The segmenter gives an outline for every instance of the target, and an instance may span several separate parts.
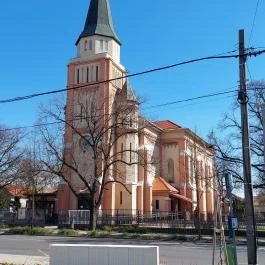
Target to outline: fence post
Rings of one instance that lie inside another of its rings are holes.
[[[140,221],[140,211],[138,209],[137,214],[137,224],[139,227]]]
[[[117,209],[116,216],[116,225],[120,226],[119,225],[119,211]]]

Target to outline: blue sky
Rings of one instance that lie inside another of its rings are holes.
[[[260,0],[253,31],[250,37],[257,0],[224,0],[220,1],[206,0],[170,0],[166,1],[158,0],[110,0],[111,8],[116,31],[122,43],[121,56],[121,62],[127,69],[129,73],[133,73],[195,58],[226,53],[238,49],[238,29],[245,29],[247,47],[265,47],[265,0]],[[75,57],[76,52],[74,44],[83,27],[90,0],[9,0],[0,2],[0,34],[1,38],[0,47],[0,100],[41,92],[65,88],[67,64],[71,58]],[[130,80],[137,94],[147,100],[143,106],[145,115],[153,120],[169,119],[185,127],[195,130],[204,138],[210,130],[216,127],[224,112],[228,111],[233,101],[233,97],[227,95],[183,104],[178,104],[163,108],[146,109],[146,107],[227,90],[235,89],[238,84],[238,59],[229,59],[228,60],[210,61],[191,64],[168,70],[134,78]],[[0,122],[10,127],[32,125],[35,121],[39,103],[48,101],[50,97],[42,97],[36,99],[13,103],[0,105]],[[248,60],[249,71],[253,80],[265,79],[265,54]]]

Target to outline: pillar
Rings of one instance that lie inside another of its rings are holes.
[[[152,186],[146,185],[144,188],[144,213],[151,213],[152,211]]]
[[[105,186],[104,194],[103,196],[102,211],[107,214],[113,215],[115,212],[115,184],[113,183],[109,183],[109,184]]]
[[[144,207],[142,206],[144,206],[143,203],[143,194],[144,196],[143,192],[144,188],[143,190],[143,185],[141,182],[139,185],[138,183],[137,190],[137,212],[138,210],[141,215],[143,212]]]

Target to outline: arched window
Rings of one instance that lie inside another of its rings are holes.
[[[121,190],[120,193],[120,205],[122,205],[123,201],[123,196],[121,195],[123,195]]]
[[[189,182],[192,183],[193,183],[194,179],[194,162],[192,157],[189,157]]]
[[[94,82],[95,80],[94,69],[94,65],[91,65],[90,69],[91,73],[91,80],[89,81]]]
[[[174,161],[171,159],[169,159],[168,162],[168,169],[167,180],[170,182],[174,182]]]
[[[93,46],[92,40],[89,40],[89,50],[92,50]]]
[[[89,68],[88,66],[86,69],[86,82],[88,83],[90,80],[89,73],[90,75]]]
[[[122,142],[121,147],[121,160],[123,160],[123,158],[124,146]]]
[[[100,51],[103,52],[104,48],[104,41],[102,40],[100,40]]]
[[[88,42],[89,41],[85,40],[84,45],[84,51],[87,51],[88,49]]]
[[[99,68],[100,67],[96,66],[96,81],[100,80],[99,79]]]
[[[105,45],[104,50],[106,53],[108,50],[108,41],[106,39],[104,47]]]
[[[81,70],[77,69],[77,78],[76,76],[77,84],[81,83],[80,82],[80,71]]]

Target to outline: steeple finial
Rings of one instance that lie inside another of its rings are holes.
[[[120,45],[121,43],[116,33],[113,25],[111,13],[110,9],[109,0],[91,0],[84,28],[77,41],[76,44],[77,45],[81,37],[86,37],[95,35],[99,35],[108,37],[112,38],[118,42]]]

